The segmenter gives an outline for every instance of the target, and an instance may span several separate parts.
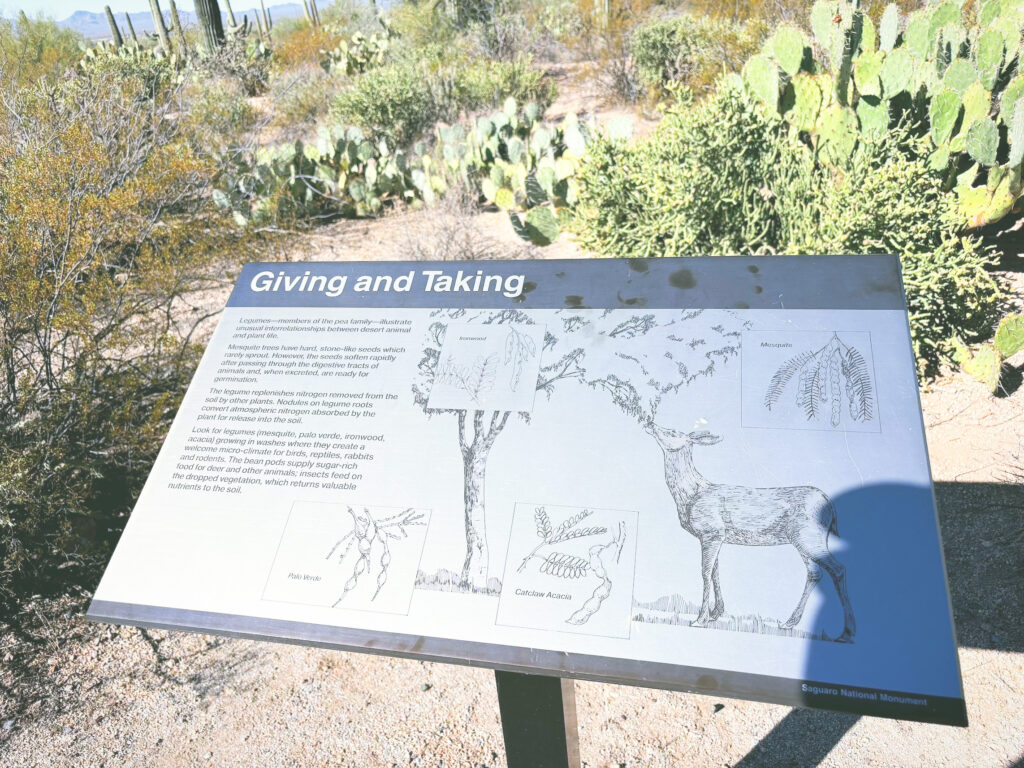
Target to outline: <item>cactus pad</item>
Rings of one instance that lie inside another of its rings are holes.
[[[764,55],[755,55],[749,59],[743,69],[743,78],[751,92],[758,100],[773,109],[777,109],[779,92],[779,80],[777,67],[774,62]]]
[[[1002,67],[1004,52],[1004,42],[1003,37],[996,29],[985,29],[978,38],[976,59],[978,71],[982,82],[986,88],[991,89],[995,85]]]
[[[775,59],[783,70],[792,77],[800,70],[803,60],[807,41],[802,31],[795,27],[786,25],[779,28],[771,40],[769,45]]]
[[[930,133],[936,146],[944,144],[951,138],[954,126],[957,120],[962,102],[960,96],[948,88],[937,93],[933,98],[929,109],[930,127]]]
[[[859,125],[856,114],[849,108],[836,104],[832,104],[823,111],[819,123],[818,135],[821,141],[821,146],[825,159],[834,163],[845,161],[852,153],[856,144]]]
[[[862,95],[881,96],[881,85],[879,77],[882,67],[884,54],[877,52],[864,54],[857,58],[854,67],[854,79],[858,90]]]
[[[966,139],[966,150],[973,159],[984,166],[991,166],[995,164],[999,140],[999,134],[996,124],[990,119],[986,117],[975,121],[969,128]]]
[[[970,85],[978,80],[978,73],[973,64],[969,60],[959,58],[952,61],[946,71],[943,77],[943,86],[951,89],[961,95]]]
[[[914,66],[912,58],[905,47],[901,47],[894,50],[885,57],[879,74],[884,96],[890,98],[909,88],[914,74]]]
[[[858,103],[856,110],[861,132],[865,135],[871,137],[877,137],[884,136],[889,127],[889,114],[887,102],[876,97],[867,96],[862,98]]]
[[[898,8],[895,4],[891,3],[885,8],[880,21],[879,30],[879,46],[882,51],[889,52],[893,50],[898,36],[899,16],[899,12]]]
[[[1024,314],[1017,313],[1008,315],[999,323],[994,339],[994,346],[1004,359],[1012,356],[1024,348]]]

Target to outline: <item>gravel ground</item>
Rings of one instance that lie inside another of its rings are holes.
[[[17,638],[0,636],[0,657],[8,668],[0,671],[0,763],[6,768],[237,766],[244,767],[503,766],[505,759],[493,675],[485,670],[275,644],[89,624],[82,620],[80,601],[67,601],[63,613],[44,605],[35,620],[53,641],[33,653],[28,669],[11,670]],[[967,376],[955,375],[936,382],[922,397],[941,519],[971,727],[964,729],[851,716],[655,690],[578,682],[576,688],[581,758],[585,766],[917,766],[1024,767],[1024,487],[1007,479],[1021,465],[1024,430],[1024,387],[1007,397],[993,398]],[[417,233],[415,218],[402,228],[385,219],[378,227],[361,223],[325,228],[306,238],[291,258],[394,258]],[[15,696],[13,682],[17,674],[33,682],[29,698]],[[492,241],[495,256],[518,247],[514,241]],[[570,242],[555,246],[558,256],[576,255]],[[450,231],[461,232],[467,223],[455,213]],[[476,219],[485,230],[492,222]]]

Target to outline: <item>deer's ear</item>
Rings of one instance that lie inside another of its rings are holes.
[[[699,445],[712,445],[720,442],[722,438],[707,431],[701,431],[692,433],[689,436],[692,443]]]

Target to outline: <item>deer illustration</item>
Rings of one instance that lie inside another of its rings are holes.
[[[845,567],[830,552],[827,545],[829,533],[838,535],[836,511],[826,494],[813,486],[771,487],[752,487],[711,483],[693,466],[692,451],[693,445],[713,445],[723,439],[706,431],[684,432],[658,427],[652,420],[644,429],[656,439],[663,451],[666,482],[676,504],[681,526],[700,541],[703,584],[703,602],[694,626],[703,626],[722,615],[725,607],[719,583],[718,558],[722,545],[768,546],[790,544],[796,548],[807,568],[807,581],[797,606],[783,627],[792,629],[800,622],[809,596],[826,571],[831,577],[843,607],[845,627],[836,642],[853,643],[856,625],[847,589]]]

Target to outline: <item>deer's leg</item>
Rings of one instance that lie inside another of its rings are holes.
[[[846,578],[846,568],[832,555],[828,553],[815,561],[828,572],[833,581],[842,605],[844,614],[844,628],[842,633],[835,642],[851,643],[856,632],[856,624],[847,589]]]
[[[789,619],[781,625],[784,628],[790,629],[798,625],[802,617],[808,598],[822,577],[822,569],[813,561],[806,557],[803,558],[807,569],[807,579],[800,599],[797,605]]]
[[[719,578],[719,559],[716,557],[712,573],[712,578],[715,603],[710,615],[711,620],[715,620],[719,618],[723,615],[725,609],[724,600],[722,596]]]
[[[713,594],[713,572],[723,540],[722,538],[705,537],[700,540],[702,561],[703,596],[701,609],[697,618],[692,625],[704,627],[710,619],[711,607],[711,602]]]

